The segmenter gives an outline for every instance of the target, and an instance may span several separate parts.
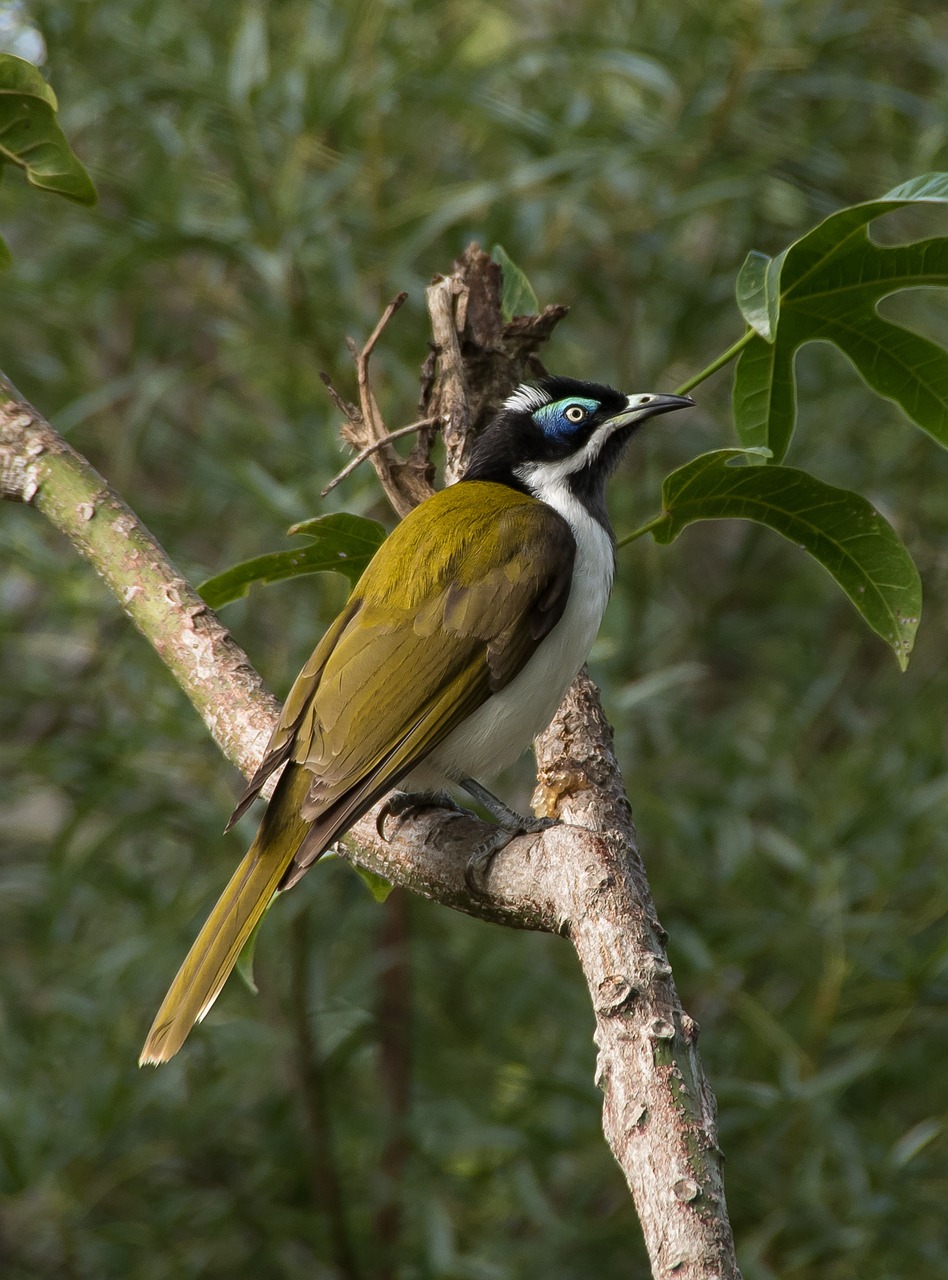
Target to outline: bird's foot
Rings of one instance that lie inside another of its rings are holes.
[[[473,896],[486,897],[486,881],[493,858],[514,839],[520,835],[540,833],[559,823],[557,819],[521,815],[505,804],[474,779],[465,777],[458,780],[458,784],[483,806],[498,824],[500,829],[475,849],[468,862],[465,871],[465,883]]]
[[[450,816],[470,816],[469,812],[456,802],[448,791],[412,792],[397,790],[390,794],[380,809],[377,817],[376,828],[381,839],[387,842],[385,831],[385,824],[389,818],[400,819],[428,808],[442,809],[450,811]]]

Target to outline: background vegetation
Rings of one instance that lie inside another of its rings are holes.
[[[224,5],[166,0],[57,0],[17,11],[43,35],[66,131],[101,191],[94,213],[27,191],[18,173],[0,188],[0,222],[16,263],[0,282],[0,366],[131,502],[193,580],[280,544],[290,521],[343,507],[387,518],[366,468],[323,503],[317,493],[343,461],[318,370],[348,386],[345,334],[364,335],[397,289],[412,293],[378,353],[379,391],[391,426],[411,420],[426,340],[422,285],[470,239],[503,243],[546,301],[574,307],[549,349],[549,367],[639,390],[671,389],[741,333],[732,280],[748,248],[776,252],[829,211],[948,164],[948,14],[940,0],[618,3],[490,5],[412,0]],[[398,896],[380,909],[346,867],[328,863],[272,913],[258,949],[261,999],[233,984],[184,1054],[160,1072],[139,1073],[134,1061],[158,999],[248,835],[219,836],[236,786],[196,717],[100,585],[31,510],[0,511],[2,858],[0,865],[0,1250],[9,1276],[518,1278],[646,1275],[632,1205],[600,1134],[589,1008],[569,950],[556,939],[510,933]],[[780,538],[743,524],[700,524],[667,549],[643,539],[624,551],[617,592],[592,664],[615,723],[645,854],[686,1007],[701,1021],[703,1055],[718,1095],[731,1210],[747,1280],[850,1280],[937,1274],[945,1267],[946,685],[948,459],[821,347],[803,352],[800,457],[823,479],[868,493],[898,528],[923,571],[927,613],[907,676],[820,571]],[[284,691],[345,589],[324,575],[256,592],[224,615],[275,689]],[[700,388],[700,412],[651,429],[612,489],[616,526],[625,531],[656,509],[661,475],[698,451],[730,443],[727,374]],[[945,341],[948,321],[917,294],[899,312]],[[527,761],[504,785],[523,804],[532,781]]]

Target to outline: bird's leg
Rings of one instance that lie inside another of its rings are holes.
[[[446,790],[419,792],[413,792],[394,790],[389,795],[380,809],[377,817],[376,828],[381,839],[386,840],[384,825],[389,818],[401,818],[408,814],[427,808],[445,809],[450,811],[450,816],[471,816]]]
[[[557,819],[521,815],[508,806],[475,779],[468,777],[459,777],[456,783],[481,805],[495,820],[501,829],[474,850],[465,869],[465,881],[469,890],[477,896],[486,896],[486,877],[493,858],[516,837],[522,834],[539,833],[557,824]]]

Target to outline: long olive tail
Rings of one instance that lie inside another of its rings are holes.
[[[205,923],[162,1002],[140,1056],[139,1064],[167,1062],[181,1047],[193,1026],[206,1015],[223,987],[244,946],[265,911],[312,824],[300,818],[300,810],[311,776],[305,769],[289,764],[281,777],[253,843]]]

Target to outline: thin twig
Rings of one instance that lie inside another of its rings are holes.
[[[404,304],[409,296],[406,291],[402,291],[388,304],[371,335],[364,345],[362,352],[362,358],[366,365],[382,333],[394,315]]]
[[[432,469],[427,453],[420,457],[415,449],[408,458],[402,457],[391,445],[399,433],[388,432],[370,382],[369,365],[372,353],[387,324],[404,303],[407,295],[401,292],[389,303],[361,350],[351,338],[346,341],[355,365],[359,397],[358,405],[347,402],[333,386],[327,374],[321,374],[331,399],[346,421],[342,428],[343,438],[372,461],[383,489],[397,514],[404,516],[434,491],[431,483]],[[430,423],[417,423],[413,429],[423,433]],[[357,458],[352,465],[357,465],[361,458]],[[343,477],[338,476],[333,485]]]
[[[434,416],[421,419],[407,426],[388,433],[382,439],[374,441],[362,449],[321,491],[320,496],[325,497],[343,480],[347,478],[358,466],[384,445],[440,422],[440,417]]]

